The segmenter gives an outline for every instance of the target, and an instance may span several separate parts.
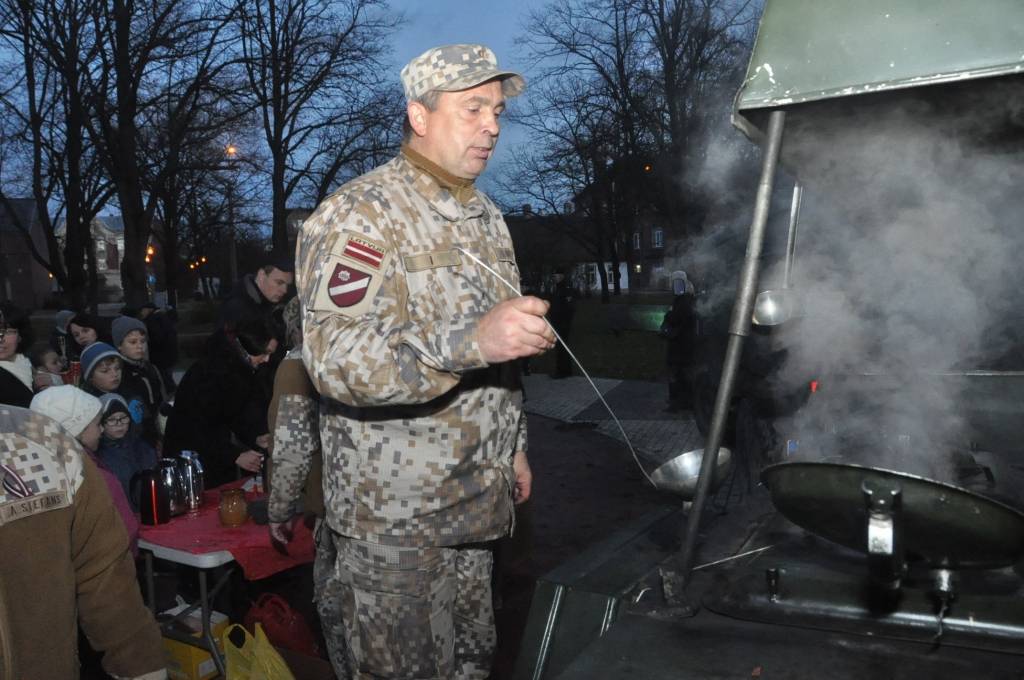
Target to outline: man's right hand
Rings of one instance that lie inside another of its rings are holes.
[[[484,360],[489,364],[500,363],[522,357],[538,355],[552,348],[555,342],[554,332],[543,317],[547,313],[549,305],[545,300],[531,296],[525,296],[503,301],[488,311],[480,321],[477,333],[477,337]]]
[[[238,455],[235,462],[237,466],[247,471],[257,473],[260,471],[263,459],[263,455],[253,450],[248,450]]]

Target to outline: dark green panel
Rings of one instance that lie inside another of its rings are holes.
[[[1024,65],[1024,2],[1019,0],[767,0],[746,79],[736,99],[737,111],[779,106],[828,98],[1022,72]]]

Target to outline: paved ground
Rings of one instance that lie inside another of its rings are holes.
[[[657,491],[644,478],[622,441],[623,436],[587,379],[578,377],[557,380],[537,374],[525,377],[526,409],[529,415],[529,457],[534,474],[533,498],[518,510],[515,536],[499,544],[497,577],[499,646],[492,680],[510,679],[529,609],[535,583],[548,572],[656,508],[679,505],[677,497]],[[689,413],[665,413],[666,384],[599,379],[594,382],[615,414],[640,457],[650,467],[675,452],[688,451],[703,444]]]
[[[659,463],[675,455],[701,447],[704,442],[689,412],[666,413],[667,385],[662,383],[615,380],[596,378],[592,385],[587,378],[574,376],[566,379],[555,380],[546,375],[531,375],[524,378],[527,412],[571,423],[595,425],[598,432],[623,441],[623,431],[641,458],[652,463]],[[616,417],[622,429],[615,422]]]

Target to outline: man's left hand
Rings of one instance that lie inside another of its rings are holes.
[[[531,494],[532,480],[532,472],[528,462],[526,453],[523,451],[519,451],[514,454],[513,463],[513,468],[515,475],[515,479],[513,493],[513,500],[516,505],[523,503],[528,500]]]

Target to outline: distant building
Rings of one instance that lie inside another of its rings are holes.
[[[306,219],[314,212],[314,208],[292,208],[287,210],[286,217],[286,232],[288,240],[290,253],[294,253],[299,232]]]
[[[598,266],[603,266],[608,277],[609,289],[613,287],[612,271],[613,265],[609,260],[599,264],[596,256],[570,235],[573,231],[586,228],[585,217],[575,212],[557,215],[545,215],[534,212],[527,204],[520,210],[504,215],[512,239],[524,287],[536,292],[544,292],[555,270],[564,269],[575,287],[580,290],[598,293],[601,289]],[[621,290],[628,290],[631,278],[625,261],[619,264]]]
[[[13,212],[9,211],[6,204],[0,203],[0,301],[10,301],[24,308],[41,308],[52,290],[53,284],[48,271],[33,258],[31,249],[19,224],[27,228],[36,250],[46,256],[47,247],[33,199],[10,199]]]
[[[120,265],[125,251],[124,222],[121,216],[98,215],[91,221],[90,232],[94,247],[98,285],[99,302],[121,302],[124,298],[121,280]],[[147,268],[147,284],[151,298],[160,290],[165,290],[164,264],[163,259],[156,252],[162,227],[160,221],[154,220],[153,229],[148,245],[153,249],[153,255],[148,257]],[[57,224],[56,232],[58,239],[63,243],[66,227],[66,223],[62,220]]]

